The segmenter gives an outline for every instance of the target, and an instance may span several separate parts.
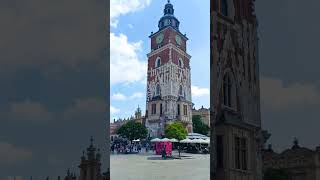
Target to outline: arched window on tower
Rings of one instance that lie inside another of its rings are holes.
[[[223,84],[223,93],[224,105],[231,108],[236,109],[236,88],[235,83],[233,78],[232,73],[229,72],[224,75]]]
[[[227,0],[220,0],[220,13],[225,16],[228,16],[228,4]]]
[[[161,93],[160,85],[158,84],[157,83],[156,90],[156,94],[158,97]]]
[[[179,67],[183,68],[181,67],[183,67],[183,63],[182,58],[179,58],[178,63]]]
[[[179,95],[182,96],[183,94],[183,90],[181,85],[180,84],[179,91]]]
[[[155,68],[157,68],[161,66],[161,58],[159,56],[156,60]]]

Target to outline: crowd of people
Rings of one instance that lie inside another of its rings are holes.
[[[150,150],[154,150],[154,149],[149,143],[143,142],[132,142],[124,140],[120,141],[114,141],[111,145],[111,152],[114,153],[126,153],[124,154],[131,153],[139,153],[142,151],[148,152]]]
[[[131,153],[138,153],[142,152],[146,153],[150,151],[155,152],[155,144],[147,141],[143,141],[133,142],[123,139],[116,139],[118,140],[112,142],[111,145],[110,149],[112,153],[118,153],[116,154],[122,153],[126,154]],[[192,153],[199,153],[208,154],[209,152],[209,147],[207,146],[198,145],[194,145],[180,144],[180,147],[183,152]],[[178,148],[176,144],[173,144],[173,150],[177,150]]]

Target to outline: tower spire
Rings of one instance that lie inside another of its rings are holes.
[[[179,23],[180,23],[176,17],[174,17],[174,10],[173,6],[170,2],[170,0],[168,0],[163,11],[164,15],[163,16],[159,21],[158,28],[159,26],[159,30],[163,29],[164,28],[170,26],[177,30],[179,29]]]
[[[93,137],[92,135],[90,139],[91,145],[92,147],[93,145]]]

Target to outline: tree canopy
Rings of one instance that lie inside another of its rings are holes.
[[[117,134],[118,134],[122,137],[124,137],[131,141],[137,139],[142,139],[146,138],[148,133],[147,128],[140,123],[138,123],[132,120],[127,123],[123,125],[117,130]]]
[[[185,127],[181,124],[183,123],[177,122],[175,122],[171,124],[166,127],[165,132],[165,137],[168,138],[174,138],[180,141],[181,140],[185,139],[187,135],[187,131]]]
[[[209,129],[210,129],[208,125],[204,124],[201,120],[201,116],[199,115],[193,115],[192,118],[193,126],[193,130],[196,134],[197,133],[205,135],[208,135]]]

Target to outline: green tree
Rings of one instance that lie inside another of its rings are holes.
[[[175,122],[171,124],[166,127],[165,132],[165,137],[168,138],[174,138],[180,141],[181,140],[185,139],[187,135],[187,131],[185,127],[184,127],[182,123],[178,122]],[[180,156],[180,144],[179,142],[178,148],[179,154],[179,158]]]
[[[147,128],[140,123],[138,123],[134,121],[129,121],[129,122],[123,125],[117,130],[117,134],[119,134],[119,136],[126,138],[131,141],[135,140],[136,139],[143,139],[147,137],[147,132],[148,134]]]
[[[208,125],[204,124],[201,120],[201,116],[199,115],[193,115],[192,118],[193,126],[193,130],[196,134],[197,133],[205,135],[208,135],[209,129],[210,129]]]
[[[266,171],[264,173],[263,180],[290,180],[290,177],[288,173],[283,169],[278,169],[268,168],[270,169],[266,169]]]

